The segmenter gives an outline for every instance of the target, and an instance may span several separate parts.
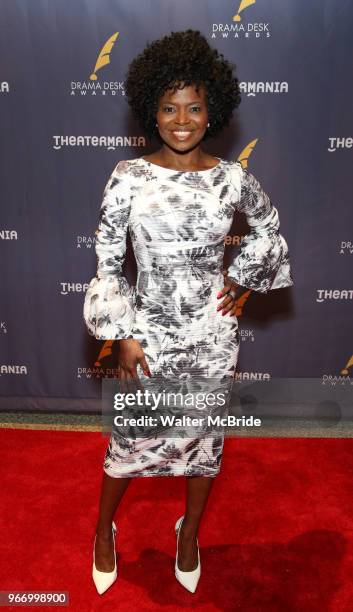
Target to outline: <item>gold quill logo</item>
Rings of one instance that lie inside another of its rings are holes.
[[[93,72],[90,76],[90,80],[97,80],[96,72],[106,65],[110,63],[110,54],[117,38],[120,32],[117,32],[111,36],[105,43],[102,48],[98,56]]]
[[[236,311],[235,315],[238,319],[243,314],[243,310],[247,300],[249,297],[252,291],[252,289],[248,289],[248,291],[244,292],[236,301]]]
[[[94,364],[95,367],[100,367],[103,360],[105,358],[111,355],[112,353],[112,346],[114,342],[114,340],[106,340],[103,345],[100,351],[97,359]]]
[[[248,159],[253,151],[259,139],[255,139],[249,143],[241,152],[238,157],[237,161],[239,161],[244,169],[248,167]]]
[[[353,354],[348,361],[345,367],[341,370],[341,374],[344,375],[349,375],[349,371],[348,369],[353,366]]]
[[[238,10],[238,12],[233,16],[233,20],[240,23],[241,19],[240,13],[247,8],[252,5],[256,3],[256,0],[241,0]]]

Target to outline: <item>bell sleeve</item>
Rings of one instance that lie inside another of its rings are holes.
[[[253,174],[238,163],[241,170],[240,196],[236,205],[236,210],[245,214],[250,231],[241,242],[240,250],[228,268],[228,278],[234,282],[246,288],[265,293],[272,289],[292,286],[294,284],[292,276],[287,242],[279,232],[280,223],[278,211]]]
[[[83,317],[89,334],[100,340],[112,340],[133,338],[131,333],[135,317],[136,286],[131,287],[123,274],[122,269],[126,252],[126,238],[131,204],[129,175],[126,162],[120,161],[115,168],[105,187],[100,212],[95,247],[97,258],[97,270],[96,275],[89,283],[84,300]]]

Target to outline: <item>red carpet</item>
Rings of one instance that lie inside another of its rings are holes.
[[[91,579],[92,550],[103,456],[107,441],[100,433],[1,429],[2,475],[0,590],[69,590],[70,609],[74,611],[175,611],[193,607],[204,612],[240,610],[244,612],[352,612],[353,605],[353,441],[349,439],[226,439],[221,475],[216,480],[199,535],[202,573],[197,593],[193,595],[184,590],[174,579],[175,521],[183,512],[184,478],[137,479],[131,484],[116,516],[119,532],[117,538],[119,579],[102,597],[97,594]]]

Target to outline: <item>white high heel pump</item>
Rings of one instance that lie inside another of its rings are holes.
[[[197,586],[201,573],[201,568],[199,550],[198,541],[197,539],[198,555],[198,564],[195,570],[187,571],[183,571],[179,569],[178,564],[178,547],[179,533],[180,529],[184,516],[181,516],[177,521],[175,525],[175,529],[177,536],[177,546],[175,566],[175,574],[176,578],[180,583],[183,586],[188,590],[193,593],[196,591]]]
[[[116,550],[115,552],[115,535],[117,532],[117,528],[113,520],[112,525],[112,529],[114,544],[114,569],[110,572],[106,572],[98,570],[95,565],[95,548],[96,536],[95,536],[93,552],[93,564],[92,575],[94,583],[99,594],[102,594],[116,581],[117,577]]]

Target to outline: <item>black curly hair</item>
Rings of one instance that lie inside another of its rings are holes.
[[[146,46],[142,53],[136,56],[129,64],[124,86],[126,98],[131,108],[132,113],[149,138],[159,133],[155,125],[159,99],[169,87],[175,90],[182,82],[186,86],[193,85],[198,89],[203,84],[206,89],[206,97],[210,127],[205,131],[204,140],[218,134],[229,122],[233,114],[233,110],[239,106],[241,99],[240,95],[239,82],[233,71],[237,65],[226,60],[223,55],[209,45],[205,37],[197,30],[188,29],[184,31],[173,32],[169,35],[153,41]]]

